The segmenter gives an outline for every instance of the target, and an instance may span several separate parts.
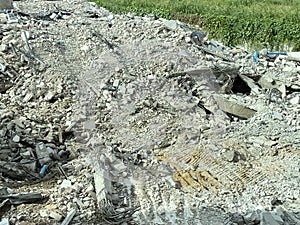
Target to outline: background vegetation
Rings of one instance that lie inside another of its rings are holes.
[[[132,12],[141,15],[154,14],[158,17],[162,17],[168,19],[177,19],[189,23],[193,25],[197,24],[210,33],[210,38],[216,38],[222,40],[225,45],[249,44],[258,48],[267,47],[282,50],[283,46],[293,46],[294,50],[300,50],[300,0],[149,0],[91,0],[115,13],[123,13]]]

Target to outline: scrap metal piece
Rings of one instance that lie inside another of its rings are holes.
[[[199,31],[193,31],[190,36],[190,37],[194,44],[201,45],[202,45],[204,41],[206,36],[207,36],[207,32]]]
[[[0,209],[6,205],[8,202],[9,204],[9,199],[7,199],[3,201],[0,203]],[[1,223],[0,222],[0,224],[1,224]]]
[[[0,195],[0,200],[2,201],[6,201],[4,200],[9,199],[10,204],[15,205],[26,203],[30,203],[43,202],[41,201],[45,200],[46,196],[41,194],[42,193],[34,192],[21,192],[21,193],[2,195]]]
[[[192,41],[196,46],[199,49],[207,53],[220,58],[224,60],[229,62],[233,62],[233,60],[225,56],[221,53],[219,53],[215,51],[211,50],[207,47],[204,45],[206,36],[207,36],[207,33],[202,31],[195,31],[191,33],[190,37]],[[213,41],[212,44],[216,46],[216,42]]]
[[[67,179],[68,179],[68,177],[66,173],[62,167],[62,166],[58,164],[57,167],[58,165],[58,169],[61,174]]]
[[[133,219],[132,216],[133,214],[139,210],[139,207],[135,207],[121,208],[122,209],[117,208],[109,201],[101,201],[100,204],[102,212],[102,216],[103,220],[109,224],[120,224],[131,221]]]
[[[93,36],[98,37],[101,41],[107,45],[109,49],[114,49],[116,46],[108,41],[103,35],[95,31],[92,33]]]
[[[94,179],[96,195],[98,205],[102,212],[102,216],[103,220],[109,224],[121,224],[121,223],[130,221],[133,219],[132,216],[138,209],[140,207],[132,207],[120,208],[117,206],[112,204],[112,203],[109,199],[109,193],[111,193],[113,188],[110,180],[105,174],[105,173],[101,167],[97,166],[96,166],[94,174]]]
[[[208,49],[207,47],[196,45],[197,48],[205,52],[206,53],[207,53],[220,58],[226,61],[230,62],[234,62],[235,61],[225,56],[214,51]]]

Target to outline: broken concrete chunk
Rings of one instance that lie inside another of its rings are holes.
[[[10,223],[9,224],[9,219],[8,218],[4,218],[0,221],[0,225],[9,225]]]
[[[96,126],[95,121],[93,120],[87,120],[86,122],[85,120],[83,127],[86,129],[91,130],[95,128]]]
[[[222,154],[222,155],[226,161],[231,162],[233,162],[235,158],[236,154],[234,150],[227,150],[223,153]]]
[[[164,20],[163,23],[165,27],[169,30],[173,31],[177,29],[178,25],[176,21],[174,20]]]
[[[252,144],[254,143],[259,146],[263,146],[264,144],[267,140],[267,138],[263,136],[252,136],[248,138],[248,142]]]
[[[1,44],[0,47],[0,52],[3,52],[7,51],[8,47],[6,44]]]
[[[215,95],[214,98],[219,108],[220,109],[225,112],[228,113],[229,113],[242,118],[246,118],[247,119],[252,117],[256,112],[256,111],[245,106],[238,104],[240,103],[233,102],[222,97],[217,95]]]
[[[107,201],[107,197],[106,194],[112,190],[111,183],[105,176],[103,171],[100,169],[96,169],[94,173],[95,193],[96,192],[97,203],[101,208],[101,204],[103,201]]]
[[[53,210],[52,209],[49,213],[49,217],[55,219],[57,221],[61,221],[63,217],[61,214]]]
[[[29,94],[28,92],[24,98],[23,99],[24,104],[25,103],[31,100],[34,95],[32,94],[34,93],[29,92]]]
[[[300,98],[298,94],[297,96],[296,96],[289,100],[292,105],[296,105],[300,103]]]
[[[5,13],[0,13],[0,23],[6,23],[7,21],[7,17]]]
[[[40,216],[43,217],[48,217],[49,215],[49,214],[48,210],[43,209],[39,211]]]
[[[300,62],[300,52],[288,52],[287,55],[288,56],[287,59],[289,60],[296,61]]]
[[[248,213],[244,216],[245,222],[248,222],[249,224],[253,223],[254,224],[259,224],[260,218],[259,212],[257,211],[253,211]]]
[[[44,98],[46,101],[51,101],[49,100],[53,99],[56,94],[56,91],[48,91]]]
[[[115,87],[118,87],[120,82],[120,80],[119,79],[115,79],[113,83],[114,88]]]
[[[262,212],[261,215],[261,221],[260,225],[283,225],[284,223],[284,221],[280,218],[282,217],[273,214],[269,212]]]
[[[60,188],[64,189],[71,188],[72,188],[72,182],[69,180],[64,179],[60,186]]]
[[[76,213],[76,210],[74,209],[72,209],[67,215],[66,217],[61,224],[62,225],[68,225],[72,220]]]
[[[91,48],[87,45],[85,45],[80,48],[83,52],[88,52],[90,49]]]
[[[16,143],[20,142],[20,136],[18,135],[16,135],[13,137],[13,141]]]

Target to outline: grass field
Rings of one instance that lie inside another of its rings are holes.
[[[121,13],[132,12],[140,15],[144,15],[152,13],[159,17],[170,19],[177,19],[192,24],[198,24],[210,33],[210,38],[216,38],[222,40],[225,45],[232,45],[243,44],[247,43],[255,47],[263,48],[267,46],[272,47],[277,50],[282,50],[283,45],[290,45],[294,47],[294,50],[300,50],[300,0],[150,0],[91,0],[115,13]]]

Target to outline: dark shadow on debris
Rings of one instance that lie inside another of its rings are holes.
[[[233,83],[232,92],[236,94],[236,93],[240,93],[248,95],[251,93],[251,89],[239,76],[237,77],[236,78]]]
[[[59,149],[55,144],[36,141],[36,145],[29,144],[25,142],[21,142],[20,140],[23,136],[15,134],[11,138],[9,134],[7,139],[13,139],[13,142],[8,142],[5,148],[0,149],[0,175],[1,180],[10,185],[15,186],[21,185],[25,183],[29,184],[43,181],[47,180],[55,176],[59,172],[64,169],[60,166],[65,162],[71,160],[71,153],[64,148]]]

